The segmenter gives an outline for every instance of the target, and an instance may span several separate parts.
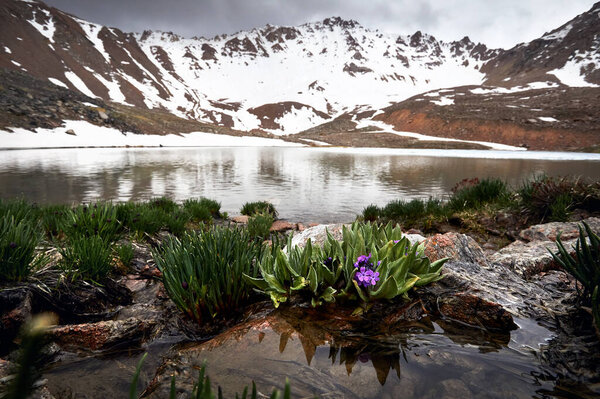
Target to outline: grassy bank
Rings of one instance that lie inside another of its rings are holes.
[[[400,224],[404,229],[418,229],[424,232],[443,232],[449,224],[474,232],[493,229],[499,224],[498,215],[502,215],[503,220],[512,219],[509,227],[522,227],[534,224],[556,221],[561,222],[567,221],[580,215],[598,213],[600,209],[600,182],[587,183],[575,178],[556,178],[541,176],[524,182],[519,187],[510,187],[500,179],[466,179],[456,184],[449,196],[444,198],[414,199],[409,201],[400,199],[389,203],[382,207],[371,205],[365,208],[358,220],[377,222],[391,222]]]

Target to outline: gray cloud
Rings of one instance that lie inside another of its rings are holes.
[[[396,34],[406,34],[421,30],[443,40],[456,40],[468,35],[472,40],[482,42],[492,47],[511,47],[517,43],[532,40],[553,29],[592,7],[594,0],[571,0],[567,3],[563,0],[507,0],[503,1],[487,0],[470,1],[466,0],[369,0],[169,0],[47,0],[48,4],[90,21],[119,28],[125,31],[142,31],[146,29],[172,31],[187,37],[196,36],[211,37],[218,34],[236,32],[266,25],[296,25],[334,16],[357,20],[366,27]]]

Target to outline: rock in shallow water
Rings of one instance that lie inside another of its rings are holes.
[[[132,346],[142,341],[145,336],[149,335],[156,323],[154,320],[144,321],[134,318],[130,318],[125,320],[113,320],[94,323],[60,326],[53,328],[49,331],[50,338],[64,349],[71,350],[100,350],[109,349],[117,346],[124,345]]]

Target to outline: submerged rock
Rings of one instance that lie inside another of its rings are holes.
[[[59,326],[52,328],[49,332],[49,337],[60,346],[64,349],[77,351],[82,350],[103,350],[125,345],[130,346],[138,345],[144,338],[150,334],[156,323],[154,320],[144,321],[134,318],[129,318],[125,320],[116,320],[104,321],[93,323],[74,325]]]
[[[430,334],[435,328],[419,300],[407,304],[395,303],[386,316],[379,312],[386,312],[385,306],[371,308],[368,314],[361,316],[352,315],[352,309],[333,306],[322,309],[291,307],[274,311],[265,317],[239,325],[203,343],[190,343],[173,349],[157,372],[144,397],[157,398],[168,398],[171,376],[175,375],[178,394],[190,394],[197,377],[197,371],[203,364],[207,364],[207,373],[214,387],[222,386],[224,397],[233,397],[254,380],[261,394],[269,396],[273,388],[282,389],[285,379],[289,378],[294,398],[318,397],[325,398],[386,398],[400,397],[399,392],[425,392],[431,385],[431,377],[424,378],[423,370],[433,370],[439,367],[432,358],[443,356],[452,347],[471,346],[472,353],[479,353],[478,346],[497,348],[497,344],[459,328],[451,335],[457,344],[449,344],[442,334]],[[453,367],[466,373],[482,367],[457,352],[456,356],[464,363]],[[449,382],[443,390],[449,392],[456,387]]]

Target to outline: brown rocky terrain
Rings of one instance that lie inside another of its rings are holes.
[[[18,127],[34,130],[38,128],[52,128],[61,126],[64,120],[86,120],[96,125],[116,128],[123,132],[130,132],[142,134],[165,135],[175,132],[182,133],[197,131],[238,136],[274,137],[269,133],[258,130],[247,132],[238,131],[230,128],[178,117],[165,110],[128,106],[86,96],[79,92],[61,87],[44,80],[37,79],[23,72],[4,69],[0,68],[0,130]]]
[[[462,87],[444,91],[437,96],[419,95],[384,109],[384,113],[373,118],[391,124],[396,130],[416,132],[439,137],[447,137],[464,140],[480,140],[524,147],[533,150],[598,150],[600,139],[600,88],[572,88],[561,86],[554,88],[521,91],[514,93],[473,93],[474,87]],[[432,102],[442,97],[452,99],[454,103],[441,106]]]

